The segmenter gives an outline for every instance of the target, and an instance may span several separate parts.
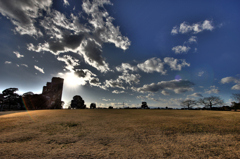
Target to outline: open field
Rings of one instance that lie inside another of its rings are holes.
[[[2,115],[0,117],[0,158],[240,158],[240,112],[207,111],[167,110],[117,110],[99,109],[91,110],[43,110],[24,112]]]

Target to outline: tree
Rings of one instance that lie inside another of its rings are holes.
[[[90,109],[96,109],[96,104],[95,103],[91,103],[90,105]]]
[[[73,108],[78,109],[85,109],[86,107],[85,103],[84,105],[85,102],[82,98],[81,96],[77,95],[75,96],[74,96],[72,101],[71,102],[71,108],[75,109]]]
[[[18,103],[19,99],[19,95],[16,93],[14,92],[18,91],[18,88],[8,88],[9,89],[5,89],[3,92],[2,90],[2,93],[4,97],[4,103],[7,104],[8,104],[8,108],[10,111],[11,105],[16,105]]]
[[[231,98],[235,100],[236,102],[240,103],[240,94],[235,94],[233,92]]]
[[[204,107],[210,107],[211,110],[212,108],[212,106],[217,105],[223,105],[224,103],[224,102],[220,97],[216,96],[212,96],[208,97],[200,98],[198,101],[199,104],[202,104],[206,106]]]
[[[188,99],[183,101],[179,104],[183,107],[187,106],[188,109],[190,109],[194,106],[198,104],[197,103],[195,100]]]

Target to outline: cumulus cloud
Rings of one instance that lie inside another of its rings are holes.
[[[226,78],[222,78],[220,82],[223,84],[230,83],[234,83],[237,85],[235,85],[230,89],[235,90],[240,90],[240,79],[233,77],[224,77]]]
[[[168,91],[164,90],[163,89],[161,93],[164,95],[170,95],[170,93]]]
[[[34,68],[40,72],[44,74],[44,70],[41,68],[35,65],[34,64]]]
[[[187,53],[191,48],[187,46],[183,46],[179,45],[172,48],[172,49],[176,54]]]
[[[197,43],[197,37],[195,36],[191,36],[188,41],[188,43]]]
[[[172,70],[176,70],[181,71],[182,67],[188,66],[189,68],[190,64],[188,63],[183,59],[175,59],[172,57],[165,57],[164,60],[165,64],[169,65],[171,69]]]
[[[13,52],[17,57],[18,58],[24,57],[24,55],[22,55],[18,52],[17,51],[13,51]]]
[[[196,34],[205,30],[207,30],[211,31],[215,28],[212,23],[212,21],[206,20],[205,21],[192,24],[193,25],[190,25],[186,22],[181,23],[179,27],[177,26],[173,27],[172,31],[171,32],[172,35],[175,35],[179,33],[183,34],[192,32],[190,33]]]
[[[129,70],[132,71],[136,71],[139,69],[135,66],[133,66],[128,63],[122,63],[121,66],[117,66],[116,69],[118,72],[128,72]]]
[[[133,74],[125,73],[125,72],[120,76],[118,78],[119,80],[123,80],[130,85],[134,84],[133,83],[137,84],[141,81],[139,80],[141,76],[138,74]]]
[[[79,65],[79,60],[75,58],[71,57],[73,56],[67,55],[62,56],[64,57],[57,57],[57,60],[62,61],[66,64],[65,68],[70,71],[73,71],[74,67]]]
[[[105,82],[105,86],[108,87],[114,88],[119,87],[117,88],[125,89],[123,85],[123,81],[119,79],[114,80],[110,79],[111,80],[106,80]]]
[[[9,61],[5,61],[5,64],[11,64],[13,62]]]
[[[199,97],[203,97],[202,94],[198,93],[194,93],[190,95],[187,96]]]
[[[117,94],[126,93],[123,91],[114,90],[113,92],[112,90],[112,93]]]
[[[204,73],[204,71],[200,71],[198,74],[198,76],[200,76],[201,77]]]
[[[217,87],[213,85],[214,86],[210,86],[210,89],[204,89],[205,93],[208,94],[213,94],[213,93],[217,94],[221,91],[217,88],[219,87]]]
[[[12,23],[16,26],[15,31],[22,35],[27,34],[31,36],[37,37],[42,36],[42,32],[37,28],[35,26],[36,19],[42,16],[42,11],[48,11],[49,8],[52,4],[52,0],[23,0],[25,1],[20,0],[14,1],[16,0],[0,0],[0,13],[10,19]]]
[[[85,62],[98,70],[102,72],[113,71],[109,69],[108,63],[104,60],[106,60],[102,55],[102,45],[105,43],[111,43],[115,44],[115,46],[124,50],[128,49],[131,43],[127,37],[123,36],[119,30],[119,26],[114,26],[112,22],[113,19],[108,13],[104,7],[104,5],[111,5],[110,1],[106,0],[98,1],[99,0],[94,0],[90,2],[89,0],[84,0],[82,4],[83,13],[87,14],[75,15],[71,14],[71,18],[67,18],[64,14],[52,9],[44,19],[40,20],[40,24],[45,30],[46,34],[50,37],[49,41],[42,43],[37,44],[39,45],[28,44],[28,50],[39,52],[46,51],[50,52],[55,55],[59,55],[61,53],[65,53],[70,51],[76,53],[80,55],[84,58]],[[81,21],[81,19],[85,19]]]
[[[138,64],[137,67],[141,70],[147,73],[158,72],[162,74],[163,75],[165,75],[167,71],[165,70],[164,69],[164,62],[162,62],[162,60],[158,58],[155,57],[147,60],[143,63]]]
[[[189,91],[193,91],[193,89],[191,87],[195,84],[187,80],[178,80],[180,81],[174,80],[170,80],[172,81],[163,81],[156,83],[154,83],[143,85],[143,87],[135,88],[132,87],[132,89],[138,92],[143,93],[148,92],[155,93],[159,91],[159,90],[163,90],[165,89],[169,90],[173,90],[174,92],[179,94],[182,93]]]

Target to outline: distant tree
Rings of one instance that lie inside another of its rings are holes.
[[[7,89],[6,89],[3,91],[2,92],[4,98],[4,102],[2,103],[7,104],[8,104],[8,108],[9,110],[11,109],[11,105],[16,105],[18,103],[19,99],[19,95],[16,93],[14,92],[18,91],[18,88],[9,88]]]
[[[113,109],[113,107],[111,106],[109,106],[109,109]]]
[[[142,102],[141,108],[144,109],[149,109],[148,104],[147,106],[147,102]]]
[[[90,105],[90,109],[96,109],[96,104],[95,103],[91,103]]]
[[[239,94],[235,94],[233,92],[231,98],[235,100],[236,102],[240,103],[240,92]]]
[[[183,107],[188,107],[186,108],[190,109],[194,106],[198,104],[197,103],[195,100],[188,99],[183,101],[179,104]]]
[[[73,108],[78,109],[85,109],[86,107],[87,106],[83,103],[85,103],[81,96],[77,95],[75,96],[74,96],[72,101],[71,102],[71,108],[72,108],[75,109]]]
[[[224,103],[224,102],[220,97],[216,96],[212,96],[208,97],[200,98],[198,101],[199,104],[202,104],[206,106],[204,107],[210,107],[211,110],[212,108],[212,106],[219,105],[223,105]]]

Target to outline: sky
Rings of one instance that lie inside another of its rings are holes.
[[[240,1],[210,0],[206,1],[198,0],[155,0],[149,1],[143,0],[37,0],[0,0],[0,81],[0,91],[13,87],[20,89],[17,93],[21,94],[31,91],[37,94],[42,92],[42,87],[54,77],[64,78],[64,85],[62,99],[67,107],[74,95],[81,95],[88,108],[91,103],[96,103],[98,107],[122,107],[124,101],[124,106],[139,107],[142,101],[146,101],[150,107],[170,107],[175,108],[180,107],[180,102],[187,99],[198,99],[202,97],[217,96],[223,98],[226,105],[230,105],[232,93],[240,93],[240,47],[239,43],[240,39]]]

